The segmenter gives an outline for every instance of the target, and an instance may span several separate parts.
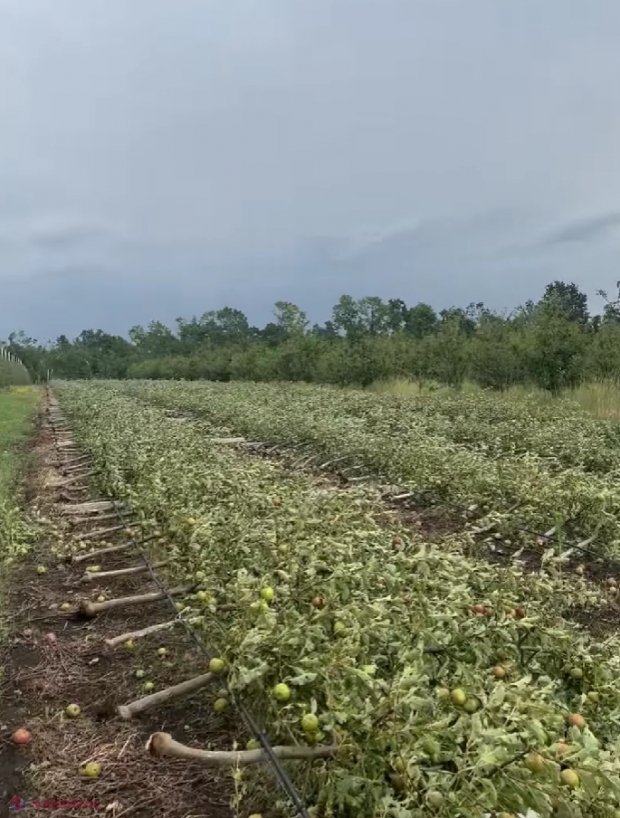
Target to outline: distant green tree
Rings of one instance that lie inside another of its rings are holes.
[[[409,314],[409,310],[405,302],[401,299],[389,299],[386,310],[386,326],[391,334],[396,334],[405,330]]]
[[[529,376],[536,385],[555,394],[580,382],[583,375],[583,357],[586,341],[580,326],[576,321],[568,320],[559,307],[552,299],[541,304],[530,332],[523,336]]]
[[[314,324],[311,330],[312,334],[325,339],[329,339],[333,340],[339,337],[338,331],[331,320],[327,320],[324,325]]]
[[[431,334],[437,328],[438,322],[438,317],[435,311],[430,305],[423,303],[419,303],[407,311],[404,328],[405,332],[415,338],[423,338]]]
[[[293,303],[284,301],[277,301],[274,306],[275,323],[281,330],[285,339],[301,336],[307,331],[308,325],[308,320],[305,312]]]
[[[180,352],[180,348],[179,341],[172,331],[166,325],[159,321],[151,321],[146,330],[138,326],[132,328],[129,332],[130,338],[135,347],[139,357],[163,357]]]
[[[608,320],[603,322],[598,331],[594,333],[591,341],[586,349],[583,365],[584,374],[593,379],[604,379],[620,382],[620,321]]]
[[[354,340],[363,333],[363,324],[357,302],[350,295],[342,295],[337,303],[333,308],[331,321],[336,330],[343,332],[345,336],[349,340]]]
[[[65,334],[44,345],[22,331],[12,333],[6,345],[25,364],[32,378],[45,378],[48,369],[58,378],[107,378],[141,377],[227,380],[231,378],[304,380],[345,385],[367,385],[378,379],[412,377],[422,385],[437,381],[459,388],[467,377],[487,388],[504,389],[515,383],[532,383],[556,393],[585,379],[620,378],[620,287],[614,300],[601,291],[606,303],[601,315],[590,316],[585,295],[573,284],[556,281],[548,285],[538,303],[530,300],[507,317],[496,314],[477,301],[464,308],[450,306],[437,314],[431,305],[421,303],[409,308],[401,298],[384,301],[375,295],[357,299],[344,294],[334,306],[331,319],[310,329],[305,312],[292,302],[278,301],[274,308],[274,319],[262,327],[250,326],[244,313],[232,307],[208,311],[188,320],[179,317],[173,330],[158,320],[129,329],[128,339],[89,328],[71,341]]]
[[[343,295],[333,309],[332,318],[332,324],[338,330],[344,333],[348,341],[356,341],[366,336],[381,336],[400,330],[404,324],[406,312],[406,307],[403,302],[395,300],[385,303],[381,298],[374,296],[365,297],[357,300],[347,295]]]
[[[577,324],[583,328],[587,326],[590,319],[587,302],[587,295],[581,291],[574,283],[567,284],[561,281],[556,281],[547,285],[541,303],[542,305],[553,304],[557,312],[567,320]]]
[[[468,346],[469,360],[469,376],[483,387],[498,390],[504,390],[523,380],[525,373],[524,359],[519,349],[517,330],[499,316],[485,315],[481,319]]]

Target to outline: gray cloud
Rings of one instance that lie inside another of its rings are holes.
[[[273,300],[284,298],[302,303],[316,320],[327,318],[332,302],[343,292],[429,301],[437,306],[482,299],[499,308],[536,296],[554,278],[576,280],[591,294],[616,282],[620,248],[602,240],[620,214],[620,164],[616,161],[620,114],[619,56],[620,6],[615,0],[586,4],[579,0],[520,0],[518,8],[491,0],[451,3],[415,0],[238,0],[234,3],[156,0],[5,0],[0,7],[0,337],[19,325],[35,335],[78,332],[91,324],[120,331],[155,316],[164,320],[229,304],[245,309],[254,323],[269,320]],[[609,214],[579,222],[574,213]]]
[[[620,226],[620,212],[613,212],[593,217],[572,221],[563,226],[546,239],[543,243],[553,245],[575,242],[585,243],[594,242],[606,237],[612,232],[613,228]]]
[[[26,238],[32,245],[51,250],[58,249],[67,249],[119,237],[118,231],[113,225],[94,221],[82,221],[71,217],[67,218],[54,219],[29,225],[26,231]]]

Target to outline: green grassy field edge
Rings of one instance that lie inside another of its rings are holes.
[[[39,407],[42,394],[40,388],[25,386],[0,391],[0,643],[2,640],[3,626],[5,614],[4,605],[4,590],[7,579],[7,568],[13,561],[26,552],[33,537],[33,528],[26,518],[22,506],[22,483],[20,479],[26,467],[28,454],[26,445],[33,432],[33,420]]]
[[[4,391],[0,391],[0,500],[7,499],[11,495],[16,475],[23,460],[23,452],[20,447],[20,443],[24,443],[32,429],[32,420],[38,406],[40,398],[40,391],[34,387],[17,387]]]

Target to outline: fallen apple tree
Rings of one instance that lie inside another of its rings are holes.
[[[75,541],[91,540],[103,538],[110,534],[136,527],[141,524],[137,522],[123,521],[120,524],[83,533],[75,536]]]
[[[93,476],[97,472],[93,469],[89,469],[62,480],[55,482],[54,485],[55,487],[60,489],[70,487],[68,486],[73,486],[81,481]]]
[[[221,767],[245,766],[269,762],[271,757],[262,749],[257,749],[238,751],[210,751],[190,747],[174,740],[170,734],[163,732],[151,734],[145,747],[149,753],[158,757],[168,756],[193,761],[199,761],[207,765]],[[273,756],[280,760],[287,760],[308,761],[335,757],[338,749],[337,745],[306,746],[276,746],[271,748]]]
[[[81,465],[86,462],[92,459],[90,453],[85,453],[70,459],[64,459],[61,464],[61,467],[67,469],[74,468]]]
[[[126,511],[120,512],[112,511],[114,512],[101,513],[97,512],[96,518],[85,516],[70,517],[67,522],[70,526],[75,527],[86,524],[97,523],[107,520],[113,519],[118,520],[119,516],[123,519],[131,512]]]
[[[99,557],[122,551],[134,546],[134,542],[128,542],[117,545],[110,546],[83,554],[75,555],[72,558],[72,562],[79,563],[86,561],[99,558]]]
[[[213,673],[206,673],[134,701],[126,705],[118,706],[117,711],[118,716],[124,720],[128,720],[144,712],[166,704],[172,700],[194,692],[206,686],[213,678]]]
[[[63,475],[68,476],[73,475],[91,467],[92,467],[92,463],[88,463],[90,462],[86,460],[85,461],[79,462],[75,464],[66,464],[66,462],[62,462],[56,465],[58,469]]]
[[[142,573],[151,569],[157,569],[170,564],[170,560],[164,560],[151,565],[143,564],[122,569],[118,569],[105,572],[95,572],[87,570],[80,580],[83,582],[87,582],[95,580],[101,580],[114,578],[133,575]]]
[[[71,516],[83,514],[90,515],[96,515],[102,512],[118,510],[126,510],[126,506],[107,500],[100,500],[96,501],[91,501],[80,503],[74,503],[63,506],[60,510],[62,515]]]
[[[213,438],[208,438],[208,442],[212,444],[242,444],[246,442],[245,437],[211,437]]]
[[[71,449],[77,449],[77,444],[71,439],[67,439],[63,440],[58,440],[55,444],[56,448]]]
[[[179,617],[165,622],[152,625],[139,630],[127,632],[115,637],[105,640],[106,645],[113,648],[128,641],[145,637],[149,635],[169,628],[182,621]]]
[[[81,600],[79,609],[81,614],[90,618],[94,617],[99,614],[112,610],[127,607],[148,604],[165,599],[169,596],[177,596],[186,594],[192,591],[195,586],[186,586],[163,591],[112,599],[99,603],[84,599],[85,600]]]

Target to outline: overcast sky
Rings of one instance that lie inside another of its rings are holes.
[[[0,0],[0,337],[19,327],[43,340],[93,327],[119,332],[154,318],[168,322],[229,304],[244,309],[253,323],[265,323],[275,300],[291,300],[306,308],[312,320],[325,320],[340,293],[401,297],[410,304],[425,300],[438,307],[483,300],[494,308],[509,308],[540,293],[552,279],[574,280],[592,296],[599,287],[613,290],[620,273],[620,3],[616,0],[137,0]]]

